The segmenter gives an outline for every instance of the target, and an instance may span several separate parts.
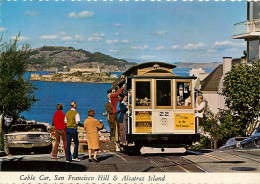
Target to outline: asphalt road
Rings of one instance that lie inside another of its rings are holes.
[[[242,173],[249,172],[253,172],[259,173],[260,171],[260,149],[238,149],[234,150],[216,150],[212,152],[206,153],[202,153],[198,155],[188,155],[184,156],[184,158],[190,160],[194,163],[205,169],[207,173],[208,172],[210,173],[231,172],[235,173],[242,172]]]
[[[217,150],[213,151],[209,150],[199,151],[188,151],[184,154],[176,154],[140,155],[131,155],[121,152],[102,152],[98,154],[99,163],[89,162],[87,153],[79,153],[80,162],[74,162],[66,163],[64,155],[61,154],[61,159],[51,159],[50,155],[46,154],[32,155],[19,155],[0,157],[0,161],[1,171],[16,171],[59,172],[159,172],[194,173],[219,173],[223,172],[242,173],[248,172],[253,173],[260,173],[260,149],[244,149],[242,150]]]

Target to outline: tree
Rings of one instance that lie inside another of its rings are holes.
[[[3,149],[4,125],[4,118],[6,115],[12,117],[14,121],[19,117],[20,113],[26,110],[30,110],[31,107],[37,100],[34,93],[37,88],[33,84],[26,80],[25,80],[24,76],[27,67],[29,63],[29,56],[30,52],[29,45],[23,45],[19,50],[18,46],[18,42],[20,34],[15,38],[17,39],[11,40],[8,44],[7,42],[3,43],[0,47],[1,48],[0,53],[0,111],[2,115],[0,123],[0,131],[1,137],[0,148]]]
[[[211,148],[212,148],[216,149],[219,141],[221,141],[226,138],[234,137],[239,136],[239,132],[241,128],[239,124],[237,124],[234,120],[231,112],[229,109],[225,110],[225,109],[220,110],[217,114],[213,114],[209,109],[207,105],[206,104],[206,108],[204,112],[202,121],[199,125],[203,128],[203,132],[210,135],[211,141]]]
[[[226,100],[226,106],[230,109],[233,120],[239,128],[236,133],[239,136],[243,136],[251,132],[257,126],[257,122],[259,118],[259,100],[260,92],[259,94],[260,86],[260,66],[259,68],[260,59],[259,61],[255,61],[250,64],[244,64],[242,63],[235,67],[233,67],[231,71],[227,73],[224,79],[223,95],[225,96]]]
[[[217,144],[219,140],[221,140],[224,136],[222,129],[221,123],[220,125],[218,118],[218,115],[213,114],[210,110],[209,111],[208,105],[206,105],[205,110],[203,116],[203,118],[200,124],[200,125],[203,129],[203,132],[210,135],[211,141],[211,148],[213,148],[213,144],[214,142],[214,146],[215,150],[217,148]],[[207,102],[205,103],[207,104]]]
[[[239,133],[241,128],[239,124],[237,124],[232,115],[232,113],[230,109],[223,109],[219,111],[217,115],[218,121],[220,122],[221,128],[221,132],[224,138],[227,138],[239,136]]]

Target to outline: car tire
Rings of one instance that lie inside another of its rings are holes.
[[[11,155],[16,154],[15,149],[16,148],[9,148],[9,147],[5,145],[4,147],[4,151],[6,155]]]
[[[257,138],[256,140],[255,138],[254,143],[256,147],[256,148],[260,148],[260,142]]]
[[[143,144],[141,143],[136,143],[134,149],[135,153],[138,155],[142,154],[141,153],[141,151],[140,151],[143,146]]]
[[[42,150],[43,154],[50,154],[52,151],[52,145],[50,145],[48,146],[43,148]]]
[[[6,144],[4,147],[4,151],[6,155],[9,155],[10,153],[10,149]]]
[[[243,149],[244,149],[244,145],[242,144],[240,144],[240,148]]]

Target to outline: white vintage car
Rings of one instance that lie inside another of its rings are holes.
[[[14,153],[31,152],[50,153],[52,149],[52,140],[51,135],[48,131],[46,126],[42,124],[17,124],[12,126],[9,133],[5,135],[5,153],[7,154]]]

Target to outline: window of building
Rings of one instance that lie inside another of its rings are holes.
[[[156,80],[156,107],[159,108],[172,108],[172,80]]]
[[[259,44],[260,41],[258,40],[252,40],[248,41],[248,60],[250,61],[254,60],[258,60],[259,58],[259,50],[260,50],[259,46],[260,42]]]
[[[135,84],[135,105],[136,107],[145,108],[151,108],[151,81],[136,81]]]
[[[192,108],[192,95],[191,91],[192,87],[191,85],[191,81],[176,81],[176,108]]]
[[[258,2],[249,2],[249,6],[248,17],[249,20],[255,19],[259,19],[260,17],[260,3]]]

